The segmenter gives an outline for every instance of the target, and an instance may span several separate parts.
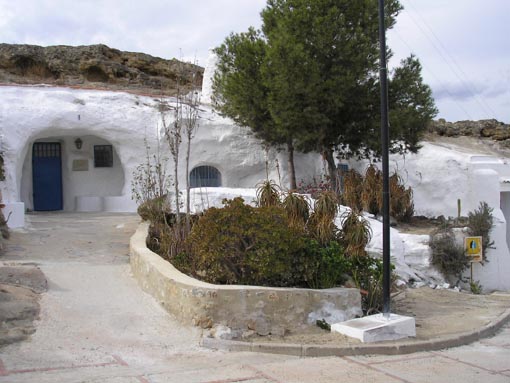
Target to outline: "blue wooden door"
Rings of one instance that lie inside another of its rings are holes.
[[[35,211],[51,211],[63,209],[61,149],[60,143],[54,143],[40,142],[33,145],[32,167],[33,171],[33,198]]]

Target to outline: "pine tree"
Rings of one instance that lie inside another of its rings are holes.
[[[213,84],[220,111],[241,125],[250,127],[256,135],[270,145],[287,145],[290,165],[294,147],[303,152],[316,151],[322,154],[327,163],[332,183],[336,180],[335,152],[344,157],[369,157],[380,153],[380,113],[378,69],[379,65],[378,8],[376,0],[268,0],[266,8],[262,12],[262,30],[230,35],[216,51],[221,61]],[[390,128],[391,150],[395,152],[417,151],[419,139],[427,124],[437,112],[428,86],[422,83],[420,62],[412,56],[396,69],[390,83]],[[398,0],[386,0],[386,28],[392,28],[402,7]]]

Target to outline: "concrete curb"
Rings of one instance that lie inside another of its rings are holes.
[[[202,338],[201,345],[206,348],[230,351],[245,351],[265,353],[281,354],[304,357],[348,356],[365,355],[391,355],[408,354],[423,351],[432,351],[465,345],[493,335],[507,323],[510,322],[510,309],[507,309],[494,320],[477,330],[451,335],[444,336],[433,339],[416,341],[410,340],[401,340],[389,343],[388,342],[376,344],[362,344],[346,346],[324,345],[291,344],[281,343],[258,343],[210,338]]]
[[[351,345],[347,346],[325,345],[278,343],[259,343],[211,338],[207,337],[202,338],[200,345],[206,348],[231,351],[244,351],[290,355],[304,357],[347,356],[376,354],[383,355],[392,355],[407,354],[422,351],[431,351],[460,346],[494,335],[503,326],[510,321],[510,309],[506,309],[503,313],[483,327],[472,331],[444,336],[427,340],[400,340],[391,342]],[[200,287],[205,289],[210,288],[221,290],[226,288],[197,281],[179,272],[173,272],[174,268],[153,253],[146,246],[145,241],[149,224],[141,224],[130,240],[131,266],[133,272],[145,291],[149,291],[157,300],[164,301],[164,296],[160,296],[146,286],[147,280],[146,275],[138,275],[136,270],[148,270],[150,265],[149,258],[153,256],[154,261],[157,265],[153,268],[160,273],[162,269],[173,269],[163,274],[171,273],[169,279],[167,274],[165,280],[179,281],[186,284],[190,281],[199,285],[191,287],[193,291]],[[144,259],[143,266],[137,268],[133,266],[135,254]],[[167,310],[171,312],[176,310],[169,309],[174,305],[168,305]],[[179,317],[180,312],[173,312]],[[246,288],[254,288],[252,285]]]

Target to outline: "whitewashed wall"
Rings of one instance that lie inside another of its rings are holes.
[[[131,199],[131,183],[133,171],[145,158],[144,136],[148,138],[150,147],[155,148],[157,137],[163,137],[161,145],[163,157],[171,158],[164,137],[156,100],[149,97],[138,96],[120,92],[113,92],[45,87],[0,86],[2,143],[5,160],[6,181],[1,183],[4,201],[10,205],[22,203],[29,209],[33,208],[31,156],[32,146],[35,141],[54,141],[63,143],[63,164],[64,210],[76,210],[76,197],[104,197],[99,210],[132,211],[136,208]],[[249,134],[247,129],[236,126],[228,119],[223,118],[214,113],[210,106],[203,105],[198,131],[193,141],[190,170],[197,166],[206,165],[217,167],[222,175],[222,186],[235,187],[253,187],[268,176],[284,185],[288,185],[286,154],[275,150],[266,153],[258,141]],[[322,163],[318,154],[296,155],[296,167],[298,178],[305,178],[321,172]],[[93,144],[112,144],[115,152],[113,169],[93,168]],[[185,169],[185,140],[181,146],[179,184],[184,187],[186,178]],[[72,171],[73,159],[88,159],[90,171],[84,172]],[[83,140],[83,148],[77,151],[73,142],[78,136]],[[168,171],[173,168],[169,160]]]

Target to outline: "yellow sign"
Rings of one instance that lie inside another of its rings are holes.
[[[464,242],[466,255],[470,258],[471,262],[482,262],[482,238],[481,236],[477,236],[475,237],[466,237]]]

